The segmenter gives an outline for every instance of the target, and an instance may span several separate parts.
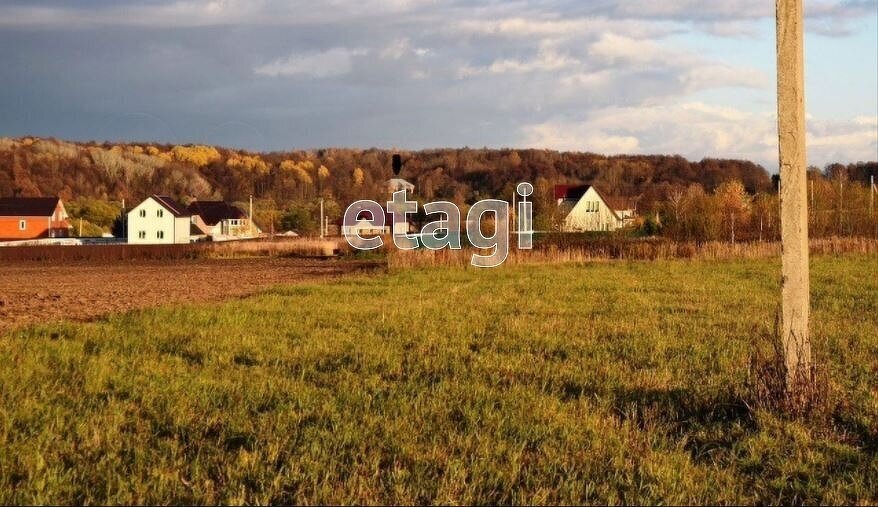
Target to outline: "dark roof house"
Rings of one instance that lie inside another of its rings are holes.
[[[21,216],[40,217],[51,217],[55,212],[61,198],[55,197],[30,197],[24,198],[14,197],[12,198],[0,198],[0,216],[15,217]]]
[[[187,217],[192,215],[187,208],[179,202],[168,196],[155,194],[150,196],[163,207],[176,217]]]
[[[10,198],[0,198],[0,240],[28,240],[46,238],[59,238],[68,237],[71,228],[65,208],[61,199],[57,197],[14,197]]]
[[[589,189],[592,185],[555,185],[554,190],[554,195],[555,199],[572,200],[579,200]]]
[[[246,219],[247,215],[243,210],[224,201],[193,201],[188,207],[188,211],[193,215],[199,215],[204,223],[209,226],[213,226],[224,220],[233,220]]]

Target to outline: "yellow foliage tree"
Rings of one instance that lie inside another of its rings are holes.
[[[305,185],[313,185],[313,180],[311,176],[308,171],[304,168],[302,164],[296,166],[295,173],[297,180],[301,183]]]
[[[265,175],[268,171],[268,164],[257,155],[237,155],[229,158],[226,163],[229,167],[243,168],[251,172],[254,172],[260,175]]]
[[[715,191],[715,196],[718,206],[729,226],[730,234],[730,240],[733,244],[735,240],[736,225],[744,221],[749,217],[751,200],[742,183],[737,180],[731,180],[721,184]]]
[[[194,165],[197,167],[203,167],[216,160],[220,159],[221,155],[214,147],[203,145],[181,146],[177,145],[171,151],[174,159],[180,162]]]
[[[318,168],[317,175],[320,180],[324,180],[328,178],[330,174],[329,170],[326,166],[322,165]]]
[[[358,186],[362,185],[365,177],[364,172],[360,167],[356,167],[353,171],[353,176],[352,174],[354,185]]]

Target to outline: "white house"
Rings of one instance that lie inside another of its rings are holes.
[[[187,244],[191,241],[190,232],[192,225],[191,213],[181,204],[168,196],[160,195],[152,195],[130,211],[127,216],[127,237],[129,244]]]
[[[613,231],[621,228],[632,222],[634,218],[633,208],[623,199],[607,200],[594,186],[588,185],[575,186],[557,185],[554,190],[554,195],[562,217],[561,230],[565,232],[606,231]]]
[[[363,213],[357,221],[351,225],[341,225],[341,233],[347,235],[353,235],[357,234],[362,237],[366,237],[379,235],[403,234],[417,232],[414,224],[410,221],[393,222],[393,214],[385,209],[385,225],[382,227],[374,226],[371,221],[367,213]]]
[[[244,211],[237,207],[224,201],[194,201],[189,204],[188,209],[192,216],[192,222],[204,236],[208,236],[214,241],[222,241],[238,239],[245,239],[258,237],[261,231],[250,219]]]
[[[387,180],[387,186],[390,193],[392,193],[401,190],[405,190],[409,193],[413,193],[415,189],[415,185],[402,178],[395,177]]]

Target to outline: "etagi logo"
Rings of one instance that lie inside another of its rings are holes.
[[[360,200],[353,203],[345,210],[342,232],[351,247],[361,250],[370,250],[379,248],[385,244],[380,234],[389,226],[395,247],[404,250],[410,250],[422,247],[432,250],[439,250],[444,248],[461,249],[461,212],[453,202],[439,201],[424,204],[424,211],[428,216],[436,215],[437,220],[426,223],[418,234],[408,233],[408,216],[417,213],[418,202],[407,200],[405,189],[393,192],[393,200],[387,202],[387,212],[391,214],[389,224],[384,208],[377,202],[370,200]],[[487,199],[475,203],[467,212],[466,231],[468,242],[476,248],[493,250],[489,255],[472,254],[471,265],[478,267],[497,267],[507,259],[509,248],[509,203],[503,200]],[[533,240],[532,202],[527,199],[533,194],[533,185],[525,182],[517,184],[516,193],[521,197],[516,207],[518,249],[531,249]],[[483,217],[486,213],[493,215],[493,234],[487,236],[482,228]]]

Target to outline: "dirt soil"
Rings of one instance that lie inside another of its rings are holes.
[[[106,314],[179,302],[195,302],[216,301],[247,295],[275,285],[332,278],[351,273],[381,270],[381,265],[371,262],[277,258],[250,258],[246,259],[216,259],[161,261],[49,263],[41,262],[0,263],[0,333],[30,324],[60,320],[91,320]]]

